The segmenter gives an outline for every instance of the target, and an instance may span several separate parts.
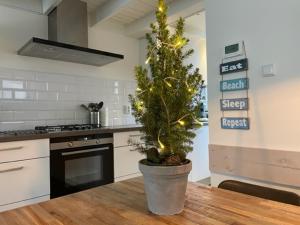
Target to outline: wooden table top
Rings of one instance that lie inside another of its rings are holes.
[[[215,188],[204,187],[189,183],[186,199],[185,208],[181,214],[173,216],[157,216],[150,213],[147,209],[142,178],[133,179],[96,188],[33,205],[1,213],[0,220],[1,225],[78,225],[187,225],[269,225],[300,225],[300,207],[283,204]]]

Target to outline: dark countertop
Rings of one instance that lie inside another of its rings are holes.
[[[22,141],[26,140],[43,139],[61,137],[74,136],[89,135],[93,134],[110,133],[127,132],[132,131],[136,131],[141,129],[141,125],[124,125],[122,126],[113,126],[103,127],[96,129],[89,130],[71,131],[56,132],[50,133],[37,134],[11,135],[1,135],[0,133],[0,143],[3,142]]]

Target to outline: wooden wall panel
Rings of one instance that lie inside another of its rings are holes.
[[[300,187],[300,152],[276,150],[257,148],[238,147],[232,146],[213,145],[209,145],[209,154],[210,168],[211,172],[224,174],[228,175],[245,177],[263,181],[276,183],[286,185]]]

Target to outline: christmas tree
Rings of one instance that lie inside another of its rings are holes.
[[[157,23],[150,24],[152,32],[146,35],[147,43],[147,58],[146,62],[148,69],[138,65],[135,70],[137,85],[135,96],[129,96],[133,111],[136,121],[142,124],[146,146],[137,144],[138,150],[147,155],[147,160],[144,162],[148,164],[179,165],[185,163],[187,153],[193,150],[192,139],[196,136],[192,129],[201,126],[200,118],[200,91],[202,83],[202,79],[198,68],[193,69],[193,64],[185,65],[184,60],[193,54],[193,50],[185,49],[189,41],[184,35],[184,21],[181,17],[176,24],[175,31],[171,33],[168,28],[167,19],[167,7],[164,0],[159,0],[156,15]]]

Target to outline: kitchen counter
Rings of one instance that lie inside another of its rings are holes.
[[[280,225],[284,224],[295,225],[299,225],[300,217],[300,211],[299,207],[275,202],[258,198],[221,189],[200,186],[193,183],[189,183],[186,197],[185,208],[183,212],[178,215],[172,216],[157,216],[150,213],[147,209],[142,177],[107,185],[55,199],[45,202],[1,213],[0,214],[0,225],[45,225],[43,224],[54,225],[115,225],[120,224],[125,225],[139,225],[143,224],[152,225],[194,225],[198,224],[205,225],[231,225],[235,224],[244,225]]]
[[[0,132],[0,143],[2,142],[21,141],[28,140],[41,139],[54,138],[58,137],[77,136],[88,135],[92,134],[111,133],[125,132],[132,131],[140,130],[142,126],[138,125],[125,125],[121,126],[113,126],[103,127],[96,129],[89,130],[69,131],[55,132],[51,133],[31,134],[12,135],[2,134]]]

